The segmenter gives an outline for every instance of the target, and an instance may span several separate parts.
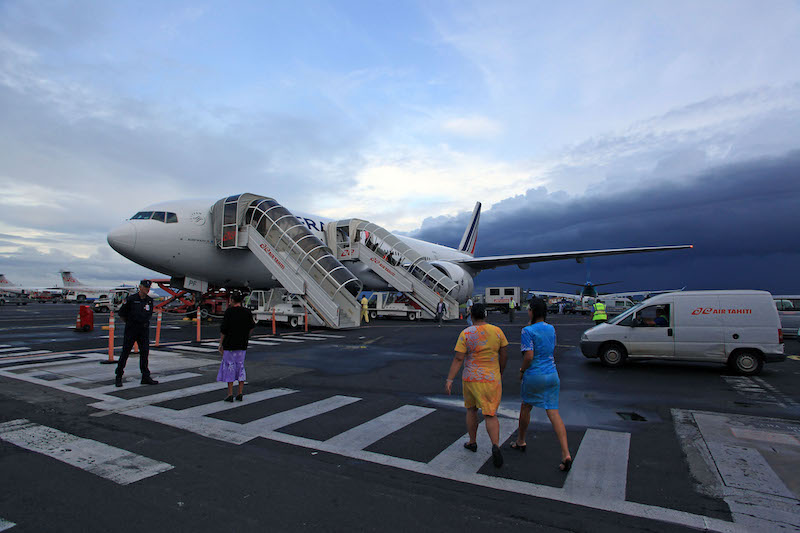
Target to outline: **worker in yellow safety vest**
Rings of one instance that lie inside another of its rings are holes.
[[[604,303],[600,301],[596,301],[593,305],[593,309],[594,313],[593,315],[593,319],[596,325],[605,322],[607,319],[606,307]]]
[[[509,309],[509,322],[512,323],[514,322],[516,304],[513,297],[511,297],[508,303]]]
[[[361,319],[366,321],[366,323],[369,323],[368,302],[366,296],[362,296],[361,303]]]

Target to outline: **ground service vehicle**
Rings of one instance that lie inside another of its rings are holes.
[[[27,305],[30,301],[27,295],[15,294],[0,294],[0,305]]]
[[[658,359],[724,363],[741,375],[754,375],[760,372],[765,362],[777,362],[785,360],[784,348],[779,317],[771,295],[763,291],[738,290],[734,291],[698,291],[667,293],[649,299],[611,320],[587,330],[581,338],[581,350],[586,358],[599,358],[604,365],[614,367],[623,365],[627,359]]]
[[[374,292],[368,300],[368,311],[370,319],[392,317],[397,317],[406,318],[411,321],[418,320],[422,317],[422,311],[420,306],[402,293],[392,292]]]
[[[123,290],[122,289],[113,291],[107,296],[103,298],[97,298],[93,303],[92,308],[94,312],[101,313],[107,313],[112,309],[117,313],[128,296],[137,290],[133,288],[129,289]]]
[[[800,336],[800,295],[783,295],[781,296],[773,296],[779,316],[781,321],[781,325],[784,337],[795,337]]]
[[[285,323],[294,328],[303,326],[307,315],[309,325],[323,326],[324,322],[316,317],[313,312],[307,313],[301,299],[289,293],[284,289],[273,289],[269,290],[253,290],[245,301],[245,306],[252,310],[254,319],[257,324],[266,324],[272,321],[274,309],[274,317],[276,322]]]
[[[485,303],[487,310],[498,310],[504,312],[508,312],[508,306],[509,300],[513,297],[516,304],[516,308],[519,309],[522,301],[522,287],[487,287],[485,293]]]

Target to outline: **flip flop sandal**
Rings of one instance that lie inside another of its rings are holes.
[[[465,443],[463,447],[473,452],[476,452],[477,450],[477,443],[475,442],[473,443]]]
[[[569,471],[571,467],[572,461],[571,457],[562,461],[559,466],[560,470],[565,473]]]
[[[527,451],[526,450],[527,444],[521,445],[520,446],[517,442],[513,442],[509,445],[511,449],[519,451],[523,453]]]

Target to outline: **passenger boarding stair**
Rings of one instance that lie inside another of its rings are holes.
[[[375,224],[359,219],[348,219],[326,225],[325,234],[328,245],[342,261],[361,261],[396,290],[404,293],[422,307],[424,317],[434,318],[441,295],[444,299],[447,311],[446,319],[456,319],[459,315],[459,304],[452,295],[458,287],[453,280],[430,263],[421,255],[390,232]]]
[[[287,291],[301,298],[310,315],[334,329],[359,327],[361,306],[356,299],[362,288],[361,281],[347,269],[317,237],[289,211],[271,198],[245,193],[220,200],[212,207],[212,219],[216,244],[222,249],[248,248]]]

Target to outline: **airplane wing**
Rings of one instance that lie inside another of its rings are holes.
[[[672,292],[678,292],[683,291],[685,287],[684,288],[674,289],[661,290],[645,291],[640,291],[624,292],[608,294],[602,294],[601,297],[606,298],[631,297],[640,296],[644,297],[650,295],[654,295]]]
[[[585,258],[661,251],[685,249],[692,248],[694,245],[676,245],[669,246],[629,248],[594,250],[559,252],[497,256],[491,256],[459,259],[454,262],[476,270],[491,269],[504,266],[517,265],[523,268],[530,263],[569,259],[581,260]]]
[[[533,289],[527,289],[526,292],[528,295],[540,297],[557,297],[576,301],[580,301],[581,297],[580,295],[547,291],[541,291]]]

